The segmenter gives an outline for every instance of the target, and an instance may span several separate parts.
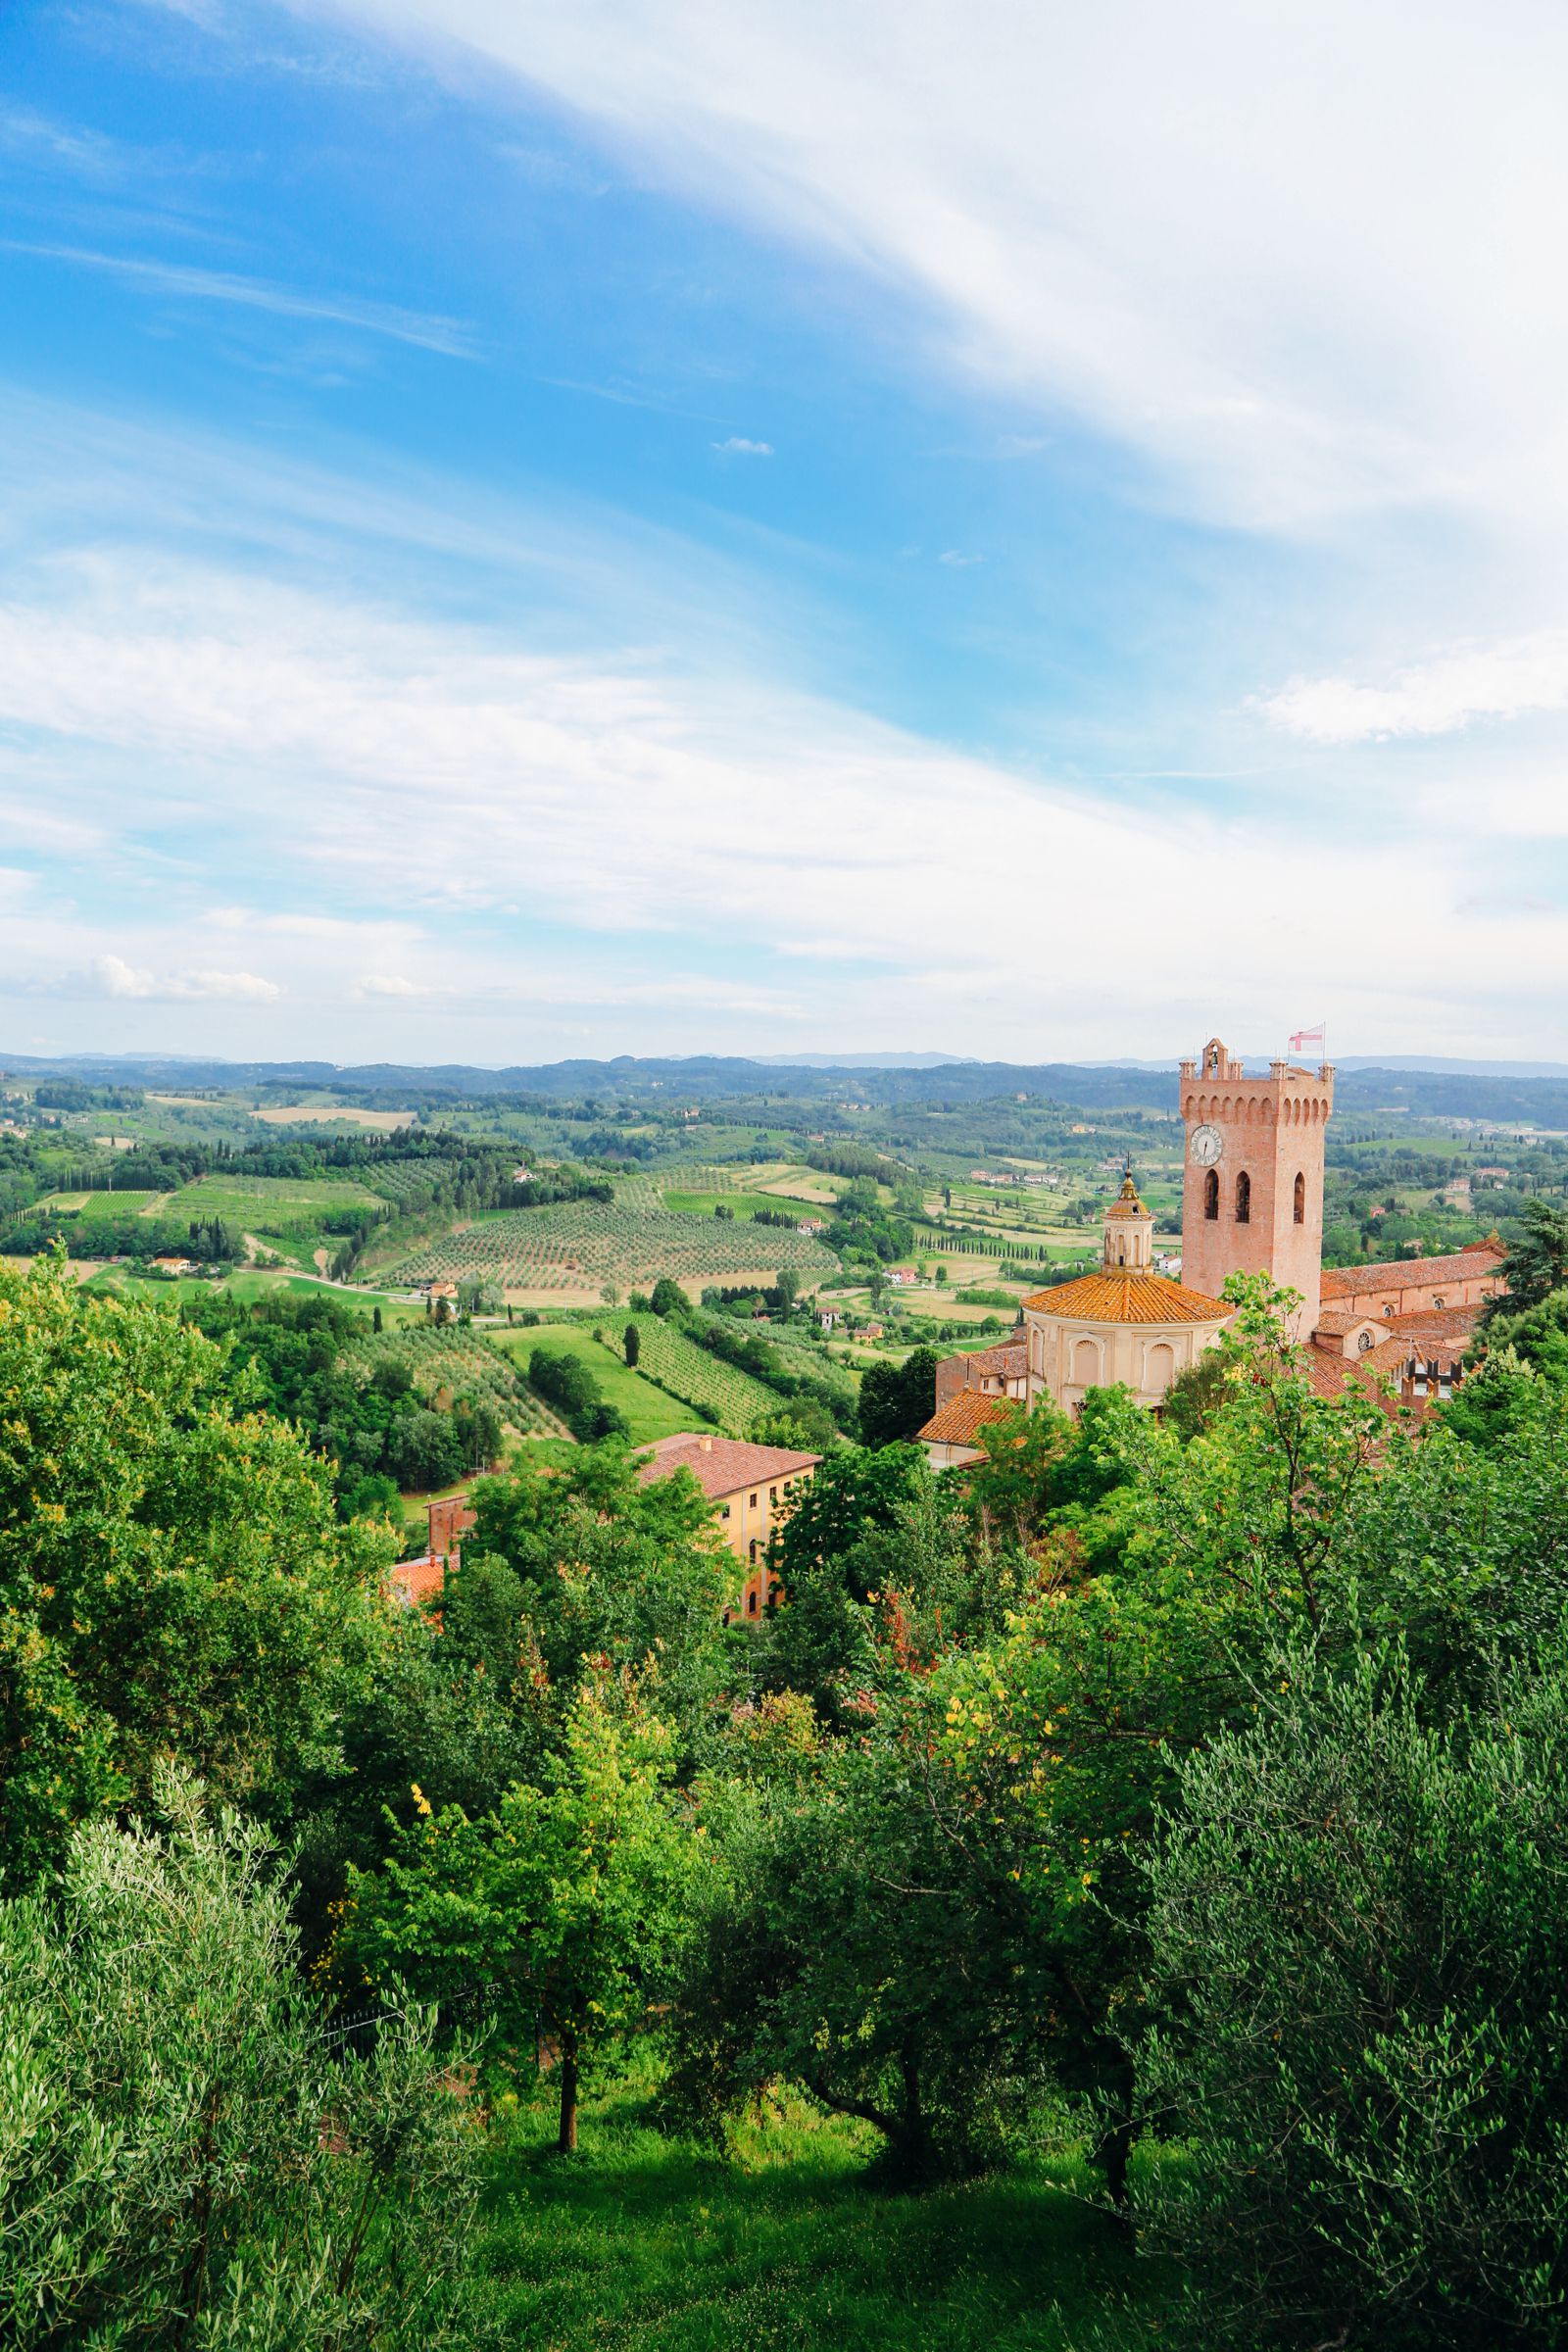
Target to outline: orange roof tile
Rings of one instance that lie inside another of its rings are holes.
[[[1379,1320],[1374,1315],[1356,1311],[1340,1310],[1321,1313],[1314,1331],[1328,1336],[1343,1337],[1362,1324]]]
[[[1493,1271],[1504,1255],[1501,1244],[1489,1240],[1470,1245],[1461,1252],[1443,1256],[1404,1259],[1322,1270],[1321,1296],[1325,1300],[1346,1298],[1366,1293],[1415,1287],[1427,1287],[1445,1282],[1475,1281]]]
[[[1391,1395],[1377,1376],[1396,1382],[1406,1353],[1402,1347],[1393,1351],[1394,1361],[1380,1362],[1390,1345],[1387,1341],[1366,1355],[1348,1358],[1309,1348],[1302,1352],[1301,1367],[1308,1386],[1319,1396],[1333,1400],[1341,1399],[1349,1386],[1380,1406],[1392,1420],[1407,1414],[1419,1419],[1424,1413],[1424,1400],[1405,1401],[1396,1392]]]
[[[1170,1324],[1229,1321],[1234,1308],[1155,1273],[1117,1268],[1103,1269],[1054,1289],[1046,1289],[1023,1299],[1024,1308],[1072,1320],[1119,1324]]]
[[[388,1582],[395,1596],[408,1605],[420,1605],[442,1592],[447,1563],[442,1555],[426,1553],[417,1557],[398,1563],[389,1571]]]
[[[651,1457],[638,1466],[639,1484],[646,1484],[684,1469],[690,1471],[710,1500],[717,1500],[760,1483],[814,1468],[822,1458],[818,1455],[697,1433],[682,1433],[667,1438],[642,1450]]]
[[[985,1348],[960,1353],[966,1375],[976,1374],[1008,1377],[1021,1377],[1027,1372],[1027,1346],[1023,1341],[1011,1340],[993,1345]]]
[[[971,1390],[961,1390],[939,1408],[935,1415],[915,1434],[922,1442],[966,1445],[974,1444],[977,1429],[1003,1418],[1017,1407],[1015,1401],[998,1396],[988,1396]]]
[[[1414,1309],[1387,1319],[1386,1328],[1389,1333],[1405,1337],[1417,1344],[1444,1343],[1467,1344],[1474,1335],[1484,1310],[1479,1303],[1442,1309]]]

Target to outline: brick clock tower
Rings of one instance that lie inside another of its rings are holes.
[[[1265,1272],[1303,1296],[1296,1324],[1297,1338],[1307,1339],[1319,1320],[1325,1130],[1333,1105],[1334,1065],[1323,1063],[1314,1073],[1273,1060],[1265,1077],[1244,1077],[1242,1063],[1215,1038],[1204,1047],[1200,1060],[1180,1063],[1180,1100],[1186,1134],[1182,1284],[1215,1298],[1231,1272]]]

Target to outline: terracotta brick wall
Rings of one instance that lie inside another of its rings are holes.
[[[1312,1075],[1275,1063],[1266,1079],[1201,1075],[1184,1064],[1181,1102],[1189,1145],[1184,1179],[1182,1283],[1187,1287],[1217,1297],[1231,1272],[1264,1273],[1303,1295],[1297,1328],[1303,1336],[1314,1328],[1320,1307],[1325,1129],[1333,1104],[1333,1070]],[[1219,1180],[1219,1216],[1211,1220],[1204,1215],[1207,1171],[1192,1159],[1191,1139],[1197,1127],[1217,1127],[1225,1145],[1216,1170]],[[1250,1183],[1250,1215],[1244,1224],[1237,1217],[1238,1178],[1245,1173]],[[1295,1192],[1298,1173],[1304,1179],[1303,1219],[1295,1221]]]

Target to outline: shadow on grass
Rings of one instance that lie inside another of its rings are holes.
[[[1141,2300],[1154,2283],[1135,2261],[1125,2232],[1090,2199],[1091,2177],[1071,2163],[1032,2164],[913,2196],[872,2187],[865,2170],[872,2143],[861,2130],[799,2114],[738,2132],[734,2156],[724,2160],[654,2130],[634,2099],[606,2100],[585,2116],[580,2154],[563,2161],[549,2148],[544,2112],[522,2111],[501,2143],[480,2254],[506,2340],[560,2352],[613,2345],[629,2352],[890,2352],[893,2347],[951,2352],[1069,2352],[1109,2301]]]

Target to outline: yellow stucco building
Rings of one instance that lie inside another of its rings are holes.
[[[748,1443],[705,1432],[673,1435],[648,1447],[637,1476],[644,1483],[687,1470],[701,1488],[711,1508],[720,1533],[747,1572],[737,1597],[724,1612],[724,1620],[756,1621],[767,1610],[771,1584],[767,1558],[770,1537],[790,1512],[801,1487],[809,1480],[822,1457],[816,1454]]]

